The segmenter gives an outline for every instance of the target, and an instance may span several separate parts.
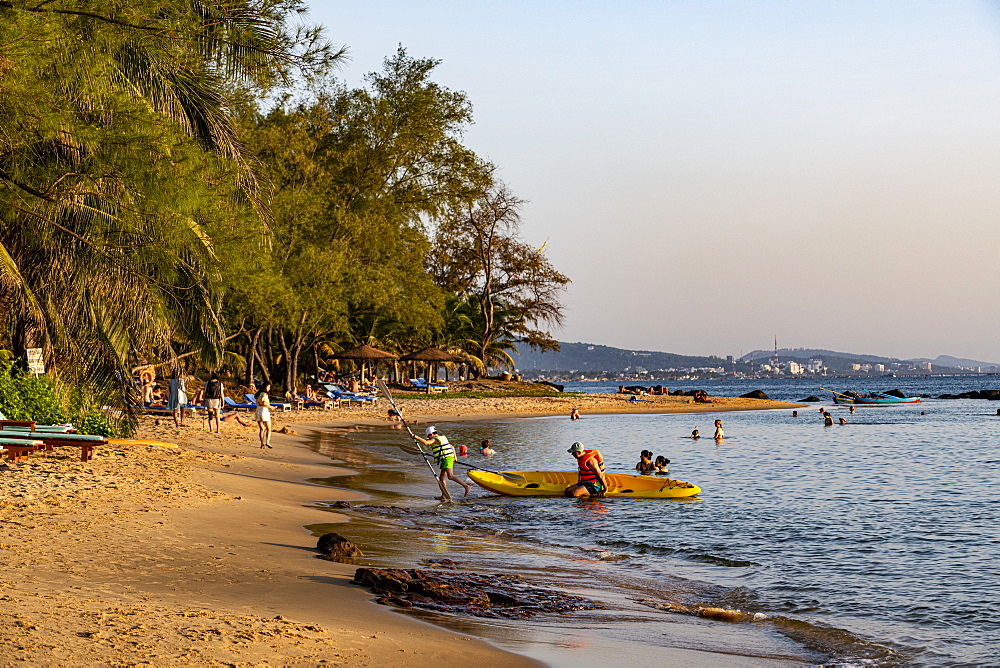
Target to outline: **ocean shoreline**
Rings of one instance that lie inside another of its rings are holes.
[[[135,446],[103,448],[91,463],[81,463],[58,451],[3,465],[4,548],[9,564],[0,586],[7,605],[2,613],[3,661],[115,664],[149,659],[154,664],[231,662],[309,665],[319,660],[354,665],[400,665],[417,660],[470,660],[485,665],[539,665],[534,661],[371,603],[373,596],[349,583],[355,567],[314,559],[315,538],[302,527],[343,522],[347,518],[308,507],[318,496],[318,486],[306,480],[351,472],[317,459],[306,434],[275,435],[273,451],[256,448],[256,428],[226,423],[221,436],[202,431],[196,422],[180,429],[147,418],[141,436],[180,444],[179,448]],[[302,432],[386,423],[381,407],[361,412],[275,414],[275,423]],[[412,419],[502,419],[563,413],[513,401],[497,412],[469,413],[470,405],[417,413],[409,406],[403,410]],[[355,493],[324,488],[326,499],[359,500]],[[733,409],[720,405],[706,407],[720,412]]]

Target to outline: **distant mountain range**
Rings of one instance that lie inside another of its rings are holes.
[[[987,362],[944,355],[940,355],[936,358],[922,358],[904,359],[862,354],[848,353],[819,349],[809,349],[805,348],[791,349],[778,349],[779,359],[818,359],[835,358],[848,359],[855,363],[865,362],[886,364],[906,362],[931,362],[933,366],[937,366],[953,368],[964,367],[986,367],[997,366],[998,362]],[[740,358],[744,361],[769,359],[774,356],[774,350],[755,350]]]
[[[655,351],[621,349],[597,344],[560,342],[561,351],[542,353],[525,349],[519,354],[513,355],[517,369],[523,372],[545,372],[556,371],[590,373],[611,372],[618,373],[681,369],[726,367],[727,371],[733,370],[734,362],[738,370],[748,370],[751,364],[765,363],[774,357],[774,350],[755,350],[732,362],[717,356],[691,356]],[[780,362],[795,361],[803,365],[812,359],[820,359],[831,372],[851,370],[853,364],[882,364],[887,366],[915,362],[931,362],[934,368],[946,367],[989,368],[998,364],[942,355],[934,359],[907,360],[871,355],[848,353],[819,349],[780,349],[777,351]]]

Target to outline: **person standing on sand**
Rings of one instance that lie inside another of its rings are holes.
[[[273,448],[270,444],[271,426],[271,418],[269,392],[271,387],[269,383],[265,383],[254,396],[255,402],[257,406],[255,410],[255,420],[258,424],[260,444],[260,449],[269,448]]]
[[[182,377],[179,369],[175,369],[169,382],[167,408],[172,411],[175,427],[179,427],[183,424],[184,416],[184,407],[188,402],[185,382]]]
[[[203,387],[204,404],[208,414],[208,420],[209,432],[213,432],[212,425],[213,419],[215,424],[215,433],[220,433],[220,422],[219,417],[222,405],[224,390],[222,382],[220,381],[216,372],[212,372],[210,380]]]
[[[437,433],[435,426],[430,426],[425,429],[426,440],[412,434],[414,440],[432,448],[432,453],[440,468],[439,480],[442,490],[446,488],[447,480],[455,481],[464,488],[466,497],[471,491],[471,486],[455,476],[453,470],[455,459],[455,450],[446,437]],[[435,497],[440,499],[443,497]]]
[[[580,418],[580,414],[577,408],[573,408],[571,411],[570,418],[572,420],[579,420]]]
[[[575,442],[568,451],[577,461],[579,469],[579,482],[566,488],[564,492],[564,496],[577,498],[587,496],[603,498],[609,489],[602,454],[597,450],[588,450],[579,442]]]
[[[724,431],[722,425],[722,420],[715,420],[715,430],[714,437],[716,441],[720,441],[724,440],[725,436]]]

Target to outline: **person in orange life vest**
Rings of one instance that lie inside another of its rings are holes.
[[[604,469],[603,458],[598,450],[587,450],[581,442],[577,442],[567,451],[576,458],[579,468],[579,483],[570,486],[564,490],[564,495],[568,497],[579,497],[590,496],[603,497],[608,490],[608,484]]]

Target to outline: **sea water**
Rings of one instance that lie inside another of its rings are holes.
[[[577,422],[566,417],[436,424],[454,444],[466,444],[473,453],[481,438],[490,438],[499,453],[490,460],[475,454],[461,461],[498,470],[571,469],[576,464],[566,450],[575,440],[602,451],[610,472],[631,473],[641,449],[671,458],[670,476],[698,484],[703,492],[694,500],[517,498],[493,496],[477,488],[473,498],[421,521],[423,525],[466,534],[487,533],[536,547],[540,555],[516,567],[563,586],[587,572],[604,590],[650,609],[708,607],[744,611],[752,623],[769,625],[776,635],[806,649],[803,655],[782,646],[780,640],[766,641],[748,654],[860,665],[1000,665],[1000,534],[996,488],[1000,478],[1000,418],[995,401],[930,399],[914,405],[858,407],[855,413],[829,402],[792,410],[658,415],[585,415]],[[908,394],[936,394],[997,387],[996,379],[930,379],[869,380],[864,389],[900,388]],[[794,400],[821,393],[807,382],[747,381],[712,386],[692,383],[718,396],[761,388],[772,398]],[[403,435],[385,430],[353,439],[377,448]],[[658,619],[632,610],[644,639],[653,642]],[[694,428],[711,435],[715,418],[724,420],[726,440],[688,438]],[[819,406],[847,420],[847,425],[824,426]],[[383,485],[396,504],[407,487]],[[593,559],[593,567],[572,561],[582,555]],[[576,574],[559,578],[560,563]]]

